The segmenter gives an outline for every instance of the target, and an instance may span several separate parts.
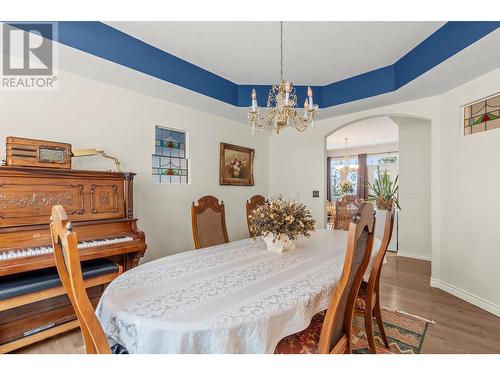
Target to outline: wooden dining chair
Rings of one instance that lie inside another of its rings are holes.
[[[50,228],[51,238],[54,252],[56,267],[63,286],[69,298],[78,319],[84,342],[87,354],[111,354],[111,350],[103,330],[95,314],[94,309],[89,299],[85,288],[79,256],[77,235],[73,231],[72,224],[68,220],[67,216],[62,206],[57,205],[52,208],[52,214]]]
[[[355,306],[355,315],[364,316],[365,330],[370,351],[373,355],[377,353],[376,348],[373,331],[372,316],[375,317],[382,339],[386,348],[390,347],[386,335],[381,314],[379,286],[382,266],[387,249],[391,239],[394,221],[394,206],[391,209],[387,211],[384,223],[384,229],[380,247],[371,268],[368,282],[362,281]]]
[[[260,195],[253,195],[246,203],[247,225],[248,226],[249,236],[252,238],[256,236],[251,227],[250,216],[254,210],[260,206],[265,204],[266,200],[266,198]]]
[[[335,209],[334,230],[349,230],[351,219],[361,206],[364,201],[362,198],[352,195],[347,195],[338,200],[335,205]]]
[[[192,230],[195,248],[198,249],[221,244],[229,242],[225,218],[225,212],[224,203],[219,201],[215,196],[204,196],[197,201],[192,203]]]
[[[283,354],[299,354],[303,353],[334,354],[351,353],[352,322],[354,311],[354,307],[360,286],[370,258],[373,241],[373,233],[375,220],[373,206],[369,203],[363,203],[358,212],[352,219],[349,228],[344,264],[342,273],[330,302],[328,309],[317,314],[313,317],[309,327],[298,333],[286,337],[279,342],[274,353]]]

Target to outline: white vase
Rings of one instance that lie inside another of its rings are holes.
[[[291,250],[295,249],[295,242],[292,240],[287,236],[285,237],[287,238],[282,239],[283,246],[284,250]]]
[[[270,233],[265,236],[263,236],[263,238],[266,244],[267,248],[267,250],[275,252],[282,253],[283,251],[290,250],[295,248],[295,243],[286,236],[281,236],[281,238],[277,238],[272,234]]]

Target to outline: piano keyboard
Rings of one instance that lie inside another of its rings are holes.
[[[50,247],[37,247],[22,249],[7,251],[0,252],[0,260],[14,259],[33,256],[38,256],[53,253],[53,249],[50,245]],[[120,236],[122,237],[111,238],[99,240],[84,241],[78,242],[78,249],[84,249],[90,247],[102,246],[131,241],[135,238],[128,236]]]

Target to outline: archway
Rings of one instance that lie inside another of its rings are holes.
[[[430,120],[413,116],[388,114],[366,117],[351,121],[339,127],[325,136],[325,158],[327,167],[326,180],[327,198],[333,200],[337,198],[338,191],[332,192],[332,176],[335,172],[335,166],[331,162],[345,159],[344,155],[345,151],[339,149],[339,142],[346,138],[350,138],[348,158],[352,164],[361,159],[364,164],[365,178],[371,183],[376,176],[376,166],[381,163],[385,169],[389,169],[392,179],[399,175],[399,197],[401,208],[397,214],[397,221],[395,233],[395,240],[391,242],[390,249],[398,251],[399,255],[422,259],[431,260],[432,250],[431,235],[431,139]],[[398,136],[394,139],[394,131],[388,131],[391,123],[396,130]],[[352,192],[356,195],[363,195],[356,185]],[[349,180],[353,185],[357,184],[357,178]],[[357,175],[355,169],[349,176]],[[382,141],[387,138],[387,142]]]

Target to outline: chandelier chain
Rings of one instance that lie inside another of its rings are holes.
[[[280,62],[280,82],[283,81],[283,21],[280,21]]]

